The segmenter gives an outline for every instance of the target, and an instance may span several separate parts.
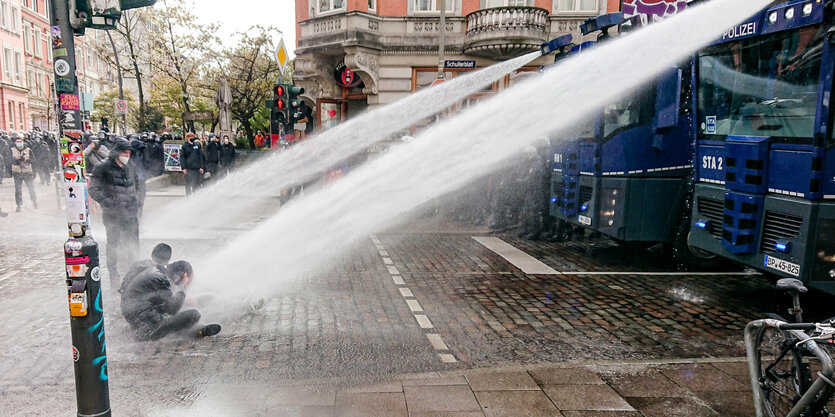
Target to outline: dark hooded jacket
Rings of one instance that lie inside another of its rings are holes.
[[[111,218],[137,218],[140,206],[138,196],[139,180],[135,171],[129,163],[123,167],[117,166],[116,159],[122,151],[132,149],[127,140],[115,141],[107,161],[95,167],[92,174],[90,184],[90,194],[92,198],[100,203],[103,208],[103,216]]]
[[[199,144],[196,141],[192,143],[185,142],[182,146],[181,157],[181,165],[184,170],[197,170],[206,168],[206,158]]]
[[[220,142],[212,140],[206,146],[206,162],[212,164],[216,164],[220,163],[222,150]]]
[[[145,333],[157,327],[163,319],[170,315],[176,314],[181,308],[185,300],[185,293],[172,285],[164,269],[157,266],[150,266],[130,280],[122,295],[121,310],[124,317],[135,330]]]

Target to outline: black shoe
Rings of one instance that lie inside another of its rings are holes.
[[[35,202],[33,202],[33,207],[34,209],[38,209],[38,204]]]
[[[8,213],[6,213],[0,210],[0,217],[7,217],[8,215]]]
[[[22,209],[21,206],[17,206],[16,211],[17,212],[21,212]]]
[[[218,334],[221,330],[221,326],[218,324],[210,324],[205,326],[198,330],[197,335],[199,337],[207,337],[212,336]]]

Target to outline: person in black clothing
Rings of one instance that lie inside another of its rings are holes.
[[[48,185],[50,184],[50,175],[52,156],[48,144],[42,140],[40,133],[36,132],[32,134],[31,144],[33,155],[33,163],[35,174],[33,174],[39,177],[41,184]]]
[[[187,142],[182,146],[181,155],[181,164],[183,173],[186,175],[186,195],[190,195],[199,187],[206,164],[206,158],[200,146],[193,133],[186,134]]]
[[[123,294],[121,308],[123,315],[132,328],[135,338],[139,340],[157,340],[168,335],[176,333],[198,336],[211,336],[220,332],[221,328],[219,324],[210,324],[194,330],[201,317],[200,311],[193,308],[183,309],[184,304],[189,304],[185,292],[195,276],[192,266],[187,261],[178,261],[169,265],[166,270],[157,266],[149,267],[132,279]]]
[[[154,247],[151,253],[151,258],[135,262],[130,268],[123,278],[121,284],[119,291],[120,294],[124,294],[131,281],[147,269],[154,267],[158,268],[165,273],[167,273],[167,267],[172,255],[172,247],[164,243],[160,243]]]
[[[165,134],[161,136],[159,136],[146,143],[148,160],[150,168],[150,172],[152,176],[157,176],[161,175],[165,172],[164,167],[165,161],[164,148],[162,142],[165,140],[170,140],[170,135]]]
[[[108,160],[98,165],[93,171],[90,182],[90,196],[102,205],[103,211],[102,216],[107,235],[106,254],[107,267],[113,289],[120,288],[118,268],[120,256],[126,259],[125,265],[131,265],[136,259],[139,241],[139,213],[140,205],[138,193],[139,186],[139,178],[130,163],[132,148],[126,140],[114,140]]]
[[[231,143],[228,135],[223,135],[223,142],[221,150],[221,175],[225,175],[229,173],[233,167],[235,162],[236,155],[236,151],[235,146]]]
[[[210,141],[206,146],[206,162],[207,170],[210,174],[211,179],[214,179],[219,175],[222,152],[222,147],[218,137],[213,134],[210,134]]]

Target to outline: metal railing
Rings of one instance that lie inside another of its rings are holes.
[[[546,31],[548,20],[548,11],[544,9],[533,7],[501,7],[497,8],[482,9],[467,15],[467,35],[470,36],[480,33],[502,31],[516,31],[520,30],[537,31]]]

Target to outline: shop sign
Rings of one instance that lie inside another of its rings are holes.
[[[353,87],[357,85],[362,81],[358,74],[348,68],[343,61],[338,64],[335,69],[334,74],[335,81],[342,87]]]

